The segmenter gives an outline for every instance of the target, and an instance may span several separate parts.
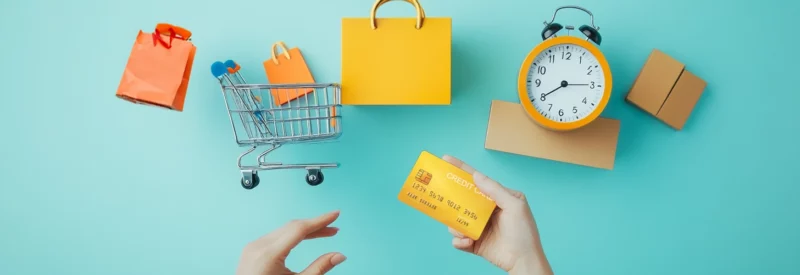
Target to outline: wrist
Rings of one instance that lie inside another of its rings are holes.
[[[550,266],[543,253],[537,253],[537,255],[528,255],[519,258],[517,262],[514,265],[508,272],[509,275],[552,275],[554,274]]]

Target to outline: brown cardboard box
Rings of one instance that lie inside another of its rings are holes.
[[[685,65],[655,48],[647,60],[640,73],[635,80],[626,98],[629,103],[656,117],[669,126],[677,130],[682,129],[706,86],[706,82],[685,69]]]
[[[617,120],[600,117],[588,125],[576,130],[565,132],[558,132],[545,129],[534,122],[528,115],[520,104],[502,101],[494,100],[491,105],[488,125],[485,142],[486,149],[539,158],[611,170],[613,169],[618,137],[621,123]]]

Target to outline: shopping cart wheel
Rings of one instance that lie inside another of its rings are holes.
[[[308,174],[306,176],[306,181],[309,185],[314,186],[316,186],[322,183],[324,179],[324,177],[321,171],[317,169],[310,169],[312,170],[308,170]]]
[[[252,174],[252,180],[247,180],[249,179],[243,178],[241,180],[242,187],[249,190],[254,188],[257,187],[260,181],[260,180],[257,174],[253,173],[255,174]]]

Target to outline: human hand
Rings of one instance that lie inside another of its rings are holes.
[[[338,232],[338,228],[328,226],[339,217],[339,211],[335,211],[310,219],[294,220],[280,228],[250,243],[244,248],[236,275],[322,275],[329,271],[335,266],[343,262],[347,258],[340,253],[328,253],[321,256],[304,270],[298,273],[289,270],[285,265],[285,261],[290,251],[303,240],[333,236]]]
[[[474,169],[460,160],[446,154],[442,159],[473,175],[474,183],[480,191],[495,201],[498,207],[490,219],[480,239],[472,240],[452,228],[448,228],[450,233],[454,236],[452,243],[455,248],[480,256],[512,275],[551,275],[553,272],[545,256],[539,237],[538,229],[526,199],[523,193],[505,187]]]

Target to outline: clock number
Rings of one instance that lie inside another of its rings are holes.
[[[586,104],[587,102],[587,98],[584,98],[582,101],[582,103]]]
[[[579,64],[582,64],[582,56],[579,56]]]
[[[544,75],[546,72],[546,68],[544,66],[540,66],[538,69],[539,74]]]
[[[571,52],[562,52],[562,59],[571,60]]]
[[[541,81],[540,79],[536,79],[535,81],[536,87],[539,87],[541,85]]]
[[[560,109],[558,113],[560,115],[558,116],[563,116],[564,114],[564,113],[563,109]]]
[[[549,106],[548,110],[549,112],[552,108],[553,104],[548,104]]]
[[[573,113],[577,113],[578,111],[576,106],[574,106],[572,110]]]
[[[546,96],[543,92],[540,97],[541,102],[542,101],[545,101],[546,100]]]
[[[591,75],[592,69],[591,71],[591,66],[590,66],[586,69],[590,71],[586,74],[588,75]]]
[[[549,61],[550,63],[554,63],[555,61],[555,57],[554,55],[550,55],[549,57]]]
[[[590,85],[590,89],[594,89],[595,87],[595,82],[592,81]]]

